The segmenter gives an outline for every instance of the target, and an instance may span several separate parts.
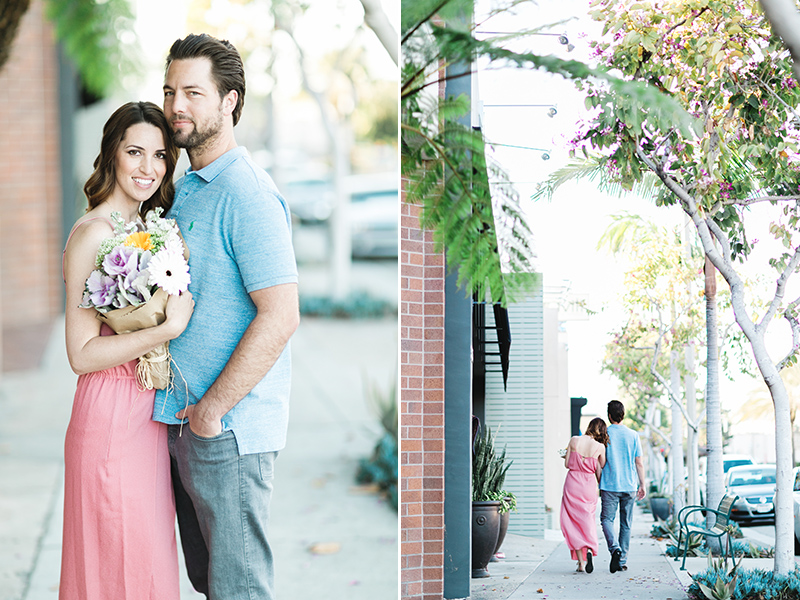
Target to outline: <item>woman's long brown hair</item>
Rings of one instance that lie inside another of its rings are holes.
[[[113,113],[104,126],[100,151],[93,164],[94,170],[84,186],[84,192],[88,201],[88,210],[91,210],[110,197],[116,184],[115,159],[117,150],[129,128],[140,123],[147,123],[156,127],[162,132],[166,153],[166,172],[161,184],[154,194],[140,206],[141,216],[156,207],[162,207],[165,213],[172,205],[174,193],[173,176],[180,150],[172,143],[172,135],[166,117],[158,106],[150,102],[139,101],[124,104]]]
[[[606,423],[602,418],[596,417],[590,421],[585,433],[586,434],[605,446],[608,446],[610,440],[607,431]]]

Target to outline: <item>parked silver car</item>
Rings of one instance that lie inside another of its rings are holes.
[[[732,509],[731,516],[734,520],[745,521],[764,519],[774,520],[774,497],[776,481],[776,468],[774,464],[759,464],[753,465],[731,467],[725,475],[724,484],[726,492],[739,496]]]

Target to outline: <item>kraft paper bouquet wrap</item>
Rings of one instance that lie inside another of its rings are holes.
[[[174,220],[161,217],[161,208],[148,212],[144,223],[124,223],[119,212],[111,213],[115,235],[104,240],[99,247],[95,263],[96,267],[87,280],[81,307],[97,309],[97,319],[105,323],[117,334],[129,333],[161,324],[166,320],[166,306],[169,295],[177,295],[187,290],[190,280],[188,265],[188,252]],[[170,381],[170,363],[169,344],[166,342],[139,358],[136,370],[137,382],[141,390],[165,389]]]

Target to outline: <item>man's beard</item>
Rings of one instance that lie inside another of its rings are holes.
[[[207,144],[210,139],[214,137],[220,132],[224,118],[220,112],[218,119],[214,122],[206,123],[206,128],[202,131],[197,127],[197,123],[193,120],[194,129],[188,132],[178,131],[173,131],[172,136],[173,141],[177,147],[192,150],[201,149]]]

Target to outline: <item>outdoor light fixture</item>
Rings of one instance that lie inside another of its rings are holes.
[[[549,160],[551,157],[548,150],[539,148],[523,146],[506,144],[490,142],[489,143],[490,146],[496,146],[512,148],[530,150],[541,152],[541,159],[545,161]]]
[[[517,108],[540,107],[548,107],[547,113],[546,113],[548,117],[552,118],[556,116],[558,112],[556,106],[552,104],[482,104],[483,108]]]
[[[566,51],[570,52],[574,50],[575,46],[569,42],[569,40],[566,34],[565,34],[534,32],[528,32],[526,35],[552,36],[557,37],[560,44],[567,46]],[[506,35],[515,34],[519,32],[497,31],[477,31],[478,34],[493,35]]]

